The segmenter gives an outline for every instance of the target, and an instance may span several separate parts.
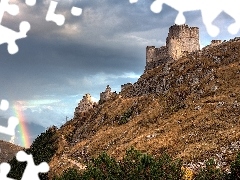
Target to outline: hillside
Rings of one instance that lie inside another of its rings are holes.
[[[23,147],[18,146],[8,142],[0,140],[0,163],[9,161],[10,160],[14,157],[17,152],[23,149]]]
[[[51,168],[50,177],[54,174],[60,174],[69,167],[74,167],[78,169],[84,169],[84,165],[91,157],[95,157],[103,151],[105,151],[111,156],[121,160],[126,150],[133,146],[137,149],[143,152],[147,152],[155,156],[161,155],[164,151],[176,158],[181,158],[186,166],[195,169],[203,162],[210,158],[215,158],[221,168],[228,168],[230,163],[234,158],[240,149],[240,122],[239,118],[240,112],[240,65],[240,41],[237,39],[224,42],[216,46],[203,48],[202,50],[187,54],[178,60],[165,63],[151,70],[147,71],[140,77],[138,81],[107,101],[94,106],[94,107],[86,112],[80,113],[79,116],[69,121],[58,130],[58,134],[63,135],[58,140],[59,147],[49,164]]]

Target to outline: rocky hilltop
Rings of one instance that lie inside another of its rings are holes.
[[[163,57],[167,57],[167,59],[162,59],[161,54],[154,54],[161,59],[154,59],[154,67],[148,55],[146,58],[146,69],[136,83],[123,85],[120,93],[112,92],[109,85],[102,94],[99,103],[92,103],[90,94],[86,94],[75,109],[74,118],[55,131],[57,138],[56,144],[57,148],[49,163],[50,167],[49,177],[52,178],[55,174],[59,175],[70,166],[79,170],[84,170],[86,164],[91,157],[95,157],[103,151],[107,152],[111,156],[121,160],[126,150],[132,147],[156,156],[166,152],[175,158],[181,158],[185,166],[194,170],[205,162],[208,158],[213,158],[217,161],[219,168],[228,169],[231,161],[233,160],[240,149],[240,122],[239,118],[240,112],[240,42],[239,38],[222,42],[218,40],[214,40],[210,45],[199,51],[197,44],[195,49],[189,52],[184,49],[180,52],[177,52],[178,59],[174,59],[166,48],[163,48],[165,53]],[[194,33],[194,45],[198,36]],[[176,28],[185,31],[186,26],[183,28]],[[197,28],[191,28],[196,33]],[[183,42],[179,40],[172,38],[177,42]],[[180,38],[183,36],[177,33]],[[172,44],[170,50],[172,52]],[[179,47],[175,46],[179,51]]]
[[[222,42],[214,40],[212,44],[200,50],[185,53],[178,59],[161,63],[156,67],[145,71],[136,83],[122,86],[122,90],[119,94],[113,93],[109,93],[109,85],[105,91],[109,96],[102,101],[86,111],[75,113],[75,118],[69,121],[58,130],[62,134],[61,141],[61,146],[50,162],[51,170],[51,174],[61,174],[65,168],[72,167],[83,169],[85,164],[91,157],[96,156],[103,151],[116,158],[121,159],[127,149],[133,146],[137,149],[155,155],[167,152],[174,157],[183,159],[185,164],[193,169],[210,157],[215,158],[221,167],[227,168],[231,160],[233,159],[240,148],[240,122],[239,118],[240,112],[240,65],[240,42],[238,38],[231,40]]]

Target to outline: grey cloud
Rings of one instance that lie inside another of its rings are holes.
[[[66,21],[64,26],[57,26],[54,22],[45,22],[45,17],[50,0],[46,1],[37,1],[37,5],[33,7],[26,7],[23,3],[20,7],[24,10],[19,17],[15,17],[5,16],[4,24],[17,29],[21,20],[28,20],[31,24],[31,28],[26,39],[18,40],[19,52],[15,55],[8,55],[5,44],[0,46],[0,78],[1,96],[13,102],[19,100],[27,101],[48,98],[58,98],[69,107],[69,111],[73,114],[74,108],[77,104],[76,100],[67,101],[67,97],[76,95],[76,99],[89,92],[94,98],[99,98],[99,93],[104,90],[109,83],[113,90],[120,90],[120,85],[129,81],[134,82],[138,78],[123,77],[128,73],[134,73],[138,75],[143,73],[145,62],[145,46],[150,45],[159,46],[164,45],[168,31],[169,26],[173,24],[178,12],[165,4],[161,13],[155,14],[150,11],[150,6],[152,1],[139,0],[137,4],[130,4],[128,0],[107,0],[89,1],[85,0],[79,1],[69,1],[59,0],[59,4],[55,13],[63,13],[66,17]],[[39,113],[34,112],[30,109],[25,112],[30,120],[38,124],[42,117],[49,118],[48,124],[57,123],[62,115],[58,110],[62,108],[56,106],[54,110],[44,109]],[[185,12],[187,23],[191,26],[199,26],[201,40],[203,44],[209,43],[211,38],[207,33],[201,19],[201,12]],[[73,5],[83,9],[83,14],[79,17],[74,17],[70,14],[70,10]],[[215,22],[218,25],[232,20],[223,12]],[[231,38],[225,28],[217,38]],[[53,113],[55,117],[51,116]]]

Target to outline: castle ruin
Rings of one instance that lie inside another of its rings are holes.
[[[123,91],[128,88],[131,87],[132,87],[132,83],[128,83],[121,85],[121,91]]]
[[[79,102],[77,107],[75,108],[74,117],[75,118],[80,114],[78,113],[82,113],[88,111],[90,109],[92,109],[95,104],[91,99],[91,95],[89,93],[84,96],[83,97],[81,101]]]
[[[113,92],[112,93],[111,88],[108,84],[104,92],[100,93],[100,98],[99,102],[100,104],[108,100],[117,95],[117,93],[115,92]]]
[[[169,28],[169,31],[168,36],[166,39],[166,46],[163,46],[159,48],[157,48],[154,46],[147,46],[146,49],[146,64],[145,71],[148,70],[152,69],[168,61],[173,60],[177,60],[187,52],[192,52],[200,50],[199,37],[199,28],[197,27],[189,27],[189,26],[185,24],[183,25],[174,25]]]
[[[196,53],[200,53],[204,50],[211,47],[220,45],[226,41],[218,40],[212,40],[210,45],[204,47],[200,52],[199,33],[199,27],[190,27],[185,24],[183,25],[174,25],[169,28],[168,36],[166,39],[166,45],[159,48],[157,48],[154,46],[146,46],[146,61],[145,72],[165,63],[166,63],[164,69],[163,67],[163,72],[168,71],[168,64],[165,62],[173,62],[181,57],[190,53],[194,54]],[[121,92],[128,91],[128,94],[147,94],[150,92],[156,92],[158,93],[166,91],[169,87],[165,78],[162,79],[162,82],[160,82],[157,76],[156,79],[151,79],[156,81],[157,87],[149,87],[149,82],[145,81],[140,81],[133,84],[132,83],[128,83],[121,85]],[[105,91],[100,93],[100,99],[98,103],[92,101],[90,94],[86,94],[75,109],[74,117],[76,117],[80,114],[91,109],[96,106],[116,97],[117,97],[117,93],[111,91],[111,87],[107,84]],[[240,37],[235,37],[232,41],[240,41]],[[179,80],[181,82],[181,76]],[[120,94],[118,97],[121,97]]]

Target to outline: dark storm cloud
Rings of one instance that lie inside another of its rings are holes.
[[[122,2],[101,0],[96,2],[90,1],[82,1],[70,3],[64,3],[60,0],[55,13],[64,13],[66,17],[65,25],[60,27],[52,22],[46,22],[44,19],[50,1],[42,1],[32,8],[28,8],[26,12],[21,14],[21,18],[30,22],[32,27],[27,38],[22,40],[16,41],[21,49],[17,54],[12,56],[7,54],[6,50],[6,46],[1,47],[2,60],[2,64],[0,68],[2,73],[1,84],[4,84],[3,91],[8,92],[7,97],[11,99],[30,99],[37,95],[42,95],[47,93],[64,94],[67,92],[74,93],[81,91],[70,83],[69,79],[74,79],[78,78],[80,83],[82,79],[102,73],[118,75],[120,76],[127,72],[134,72],[140,75],[143,71],[145,60],[145,47],[152,42],[158,43],[156,38],[160,39],[161,27],[167,34],[167,27],[171,22],[169,15],[173,20],[175,12],[173,11],[164,18],[159,19],[159,14],[153,14],[149,9],[150,3],[140,2],[133,6],[127,1]],[[72,5],[83,8],[83,14],[78,18],[71,17],[68,12]],[[165,36],[160,43],[165,42]],[[26,8],[23,4],[21,7],[25,10]],[[74,25],[78,29],[71,29]],[[163,11],[162,15],[167,12]]]

